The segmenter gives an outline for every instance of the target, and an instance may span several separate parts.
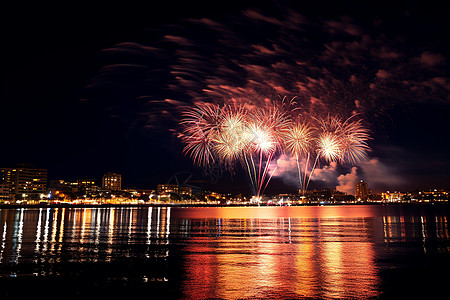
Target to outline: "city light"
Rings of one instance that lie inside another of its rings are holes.
[[[335,188],[327,188],[306,190],[301,187],[297,193],[287,193],[264,195],[251,195],[231,193],[220,193],[182,184],[158,184],[156,189],[141,189],[125,188],[121,187],[122,175],[115,173],[106,173],[102,178],[101,182],[102,186],[98,186],[95,179],[81,179],[73,181],[65,180],[51,180],[48,187],[44,176],[47,170],[41,169],[34,169],[26,170],[25,174],[32,174],[37,172],[42,175],[37,180],[16,182],[14,178],[21,178],[20,174],[14,177],[10,177],[6,175],[20,171],[4,168],[1,171],[8,180],[1,186],[0,195],[0,204],[15,205],[60,205],[139,205],[174,206],[195,206],[200,205],[223,206],[285,206],[308,205],[334,205],[380,203],[390,204],[401,203],[445,203],[449,201],[450,191],[446,189],[433,189],[410,192],[389,191],[381,193],[375,193],[370,189],[370,185],[363,180],[357,181],[354,186],[354,195],[339,191]],[[293,142],[289,151],[305,151],[300,148],[292,150],[296,147],[303,147]],[[303,175],[303,184],[307,183],[307,177]],[[252,175],[258,174],[256,165]],[[254,177],[252,181],[257,182],[258,177]],[[264,182],[267,186],[269,178]]]

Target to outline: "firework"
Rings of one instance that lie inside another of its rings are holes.
[[[314,129],[308,123],[304,122],[292,122],[290,127],[286,135],[285,144],[286,150],[292,155],[296,158],[296,162],[298,171],[300,187],[302,187],[302,191],[304,191],[305,184],[305,180],[302,181],[302,173],[299,161],[301,157],[307,156],[307,162],[309,162],[310,152],[311,151],[314,139]],[[306,178],[307,169],[307,165],[305,165],[304,178]]]
[[[343,143],[341,135],[325,132],[320,134],[317,140],[317,156],[323,159],[327,162],[339,161],[343,159]]]
[[[356,114],[343,121],[338,117],[329,115],[325,118],[315,120],[319,123],[320,133],[317,142],[317,151],[319,156],[327,162],[338,161],[344,163],[355,164],[362,160],[370,149],[367,142],[370,139],[369,132],[363,125],[361,120],[354,121]]]
[[[301,123],[292,123],[287,133],[286,132],[285,146],[287,151],[298,158],[305,156],[309,153],[313,145],[314,135],[314,129],[308,123],[304,122]]]
[[[260,194],[268,167],[273,156],[279,144],[272,128],[268,124],[257,118],[252,118],[252,122],[249,122],[245,132],[245,138],[244,140],[249,142],[249,147],[246,148],[246,157],[251,163],[251,167],[247,162],[249,175],[251,177],[257,197]]]
[[[257,196],[259,197],[260,193],[263,192],[268,183],[272,177],[273,173],[267,178],[270,163],[275,153],[283,150],[283,146],[291,121],[286,112],[274,105],[257,109],[256,111],[251,114],[251,118],[252,122],[249,123],[249,134],[250,134],[253,147],[252,151],[257,154],[259,153],[259,158],[257,182],[258,189]]]
[[[215,138],[221,114],[219,107],[213,104],[203,103],[202,105],[198,105],[193,108],[186,109],[183,114],[183,119],[181,123],[184,128],[181,138],[186,145],[183,151],[185,153],[189,153],[195,164],[205,167],[209,166],[210,162],[215,160],[212,151],[212,147],[213,139]]]
[[[370,149],[367,142],[370,138],[368,130],[362,125],[362,120],[355,121],[351,121],[353,115],[343,123],[342,128],[343,141],[342,144],[343,149],[342,162],[346,162],[350,164],[356,164],[365,158],[367,153]]]
[[[246,128],[245,139],[246,140],[250,141],[251,149],[248,149],[252,152],[260,153],[259,152],[269,155],[275,151],[277,147],[277,142],[271,128],[261,122],[250,122]]]
[[[299,120],[299,116],[293,117],[286,110],[287,105],[283,103],[279,106],[272,104],[263,107],[251,109],[245,105],[237,106],[222,106],[206,103],[200,103],[193,107],[184,109],[182,122],[183,132],[180,136],[185,145],[184,152],[191,156],[195,164],[208,168],[210,164],[215,163],[223,164],[231,170],[238,161],[247,171],[255,194],[258,198],[264,191],[275,172],[276,168],[269,174],[269,168],[271,161],[276,154],[286,152],[296,158],[300,185],[303,191],[307,190],[310,181],[319,160],[328,163],[335,162],[355,164],[364,158],[369,148],[367,142],[370,138],[368,130],[364,127],[361,120],[355,121],[353,116],[343,121],[340,117],[328,115],[323,118],[316,118]],[[300,161],[304,159],[306,163],[302,173]],[[309,170],[309,160],[314,162]]]
[[[328,114],[326,117],[322,118],[313,118],[316,123],[318,124],[318,128],[320,132],[326,132],[336,134],[340,134],[342,127],[342,119],[336,116],[332,116]]]
[[[216,134],[213,139],[214,145],[213,147],[215,152],[219,158],[231,167],[234,161],[242,159],[242,155],[246,146],[247,146],[249,142],[246,135],[247,127],[246,112],[245,107],[241,106],[236,109],[227,106],[223,111],[223,115]]]

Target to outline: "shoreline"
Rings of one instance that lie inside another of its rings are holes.
[[[11,209],[34,208],[106,208],[129,207],[137,208],[154,207],[174,207],[185,208],[208,207],[290,207],[313,206],[346,206],[375,205],[389,206],[414,205],[447,205],[450,203],[442,201],[443,202],[428,202],[406,203],[326,203],[322,204],[318,203],[298,204],[290,205],[269,205],[247,204],[185,204],[163,203],[160,204],[154,203],[126,204],[70,204],[66,203],[50,204],[0,204],[0,209]]]

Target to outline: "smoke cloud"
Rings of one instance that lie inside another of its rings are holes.
[[[281,179],[284,183],[291,186],[295,186],[296,188],[300,188],[300,184],[296,159],[293,157],[283,154],[274,162],[270,166],[270,175],[273,171],[273,177],[277,177]]]
[[[299,178],[298,168],[296,158],[283,154],[276,161],[271,164],[270,169],[270,173],[274,171],[273,177],[278,177],[286,184],[300,188],[301,186]],[[332,187],[336,186],[338,173],[337,172],[337,162],[333,162],[328,165],[321,167],[316,167],[313,172],[311,176],[311,181],[320,182],[320,186],[332,186]],[[305,159],[299,160],[299,165],[302,171],[302,183],[304,179],[304,170],[307,163]],[[312,159],[308,163],[308,168],[310,172],[310,170],[314,162]],[[309,171],[308,173],[306,179],[306,183],[309,179]]]
[[[377,158],[370,158],[360,164],[360,171],[362,177],[368,184],[369,189],[376,191],[384,191],[400,185],[404,183],[404,180],[399,176],[394,168],[383,163]]]
[[[341,174],[337,179],[339,183],[336,187],[337,190],[349,194],[353,194],[354,196],[355,189],[355,185],[358,179],[358,168],[356,167],[352,167],[351,172],[347,174]]]
[[[379,192],[387,190],[399,185],[404,182],[402,178],[398,176],[393,168],[383,163],[377,158],[369,158],[363,161],[357,166],[352,167],[346,171],[344,167],[339,167],[337,163],[333,162],[328,165],[316,167],[311,176],[311,181],[316,185],[329,188],[335,188],[339,191],[354,195],[355,191],[355,184],[362,179],[368,183],[368,187],[374,191]],[[278,177],[286,184],[300,188],[300,184],[296,159],[293,157],[283,154],[270,165],[270,173],[274,172],[272,177]],[[302,172],[302,176],[304,176],[304,170],[306,163],[305,159],[299,162]],[[309,169],[313,162],[309,161]],[[306,181],[309,181],[307,176]]]

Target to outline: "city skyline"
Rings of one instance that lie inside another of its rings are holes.
[[[251,192],[251,184],[240,166],[231,171],[218,168],[207,174],[183,154],[183,145],[179,139],[179,108],[203,100],[217,102],[226,96],[237,99],[244,94],[257,103],[266,97],[276,100],[285,96],[307,105],[325,105],[324,113],[344,114],[358,113],[370,129],[370,150],[366,159],[355,165],[344,165],[321,162],[311,181],[311,188],[334,186],[345,192],[362,178],[376,191],[448,188],[450,163],[448,159],[450,105],[448,95],[450,80],[448,76],[449,23],[441,7],[421,2],[392,4],[386,1],[363,5],[351,0],[341,4],[305,4],[275,3],[271,1],[221,4],[217,7],[200,0],[191,6],[178,3],[180,10],[173,11],[169,4],[143,12],[131,7],[93,7],[89,11],[80,6],[78,17],[50,13],[42,6],[18,15],[20,10],[12,5],[7,36],[7,83],[2,91],[2,128],[6,128],[0,165],[5,167],[24,162],[48,169],[49,179],[92,177],[99,178],[108,171],[125,174],[122,185],[139,187],[154,186],[181,172],[192,174],[221,191]],[[267,188],[268,193],[297,190],[295,163],[291,158],[279,152],[272,162],[278,168]],[[271,89],[262,91],[264,85]]]
[[[235,193],[228,191],[222,193],[206,187],[191,178],[191,173],[186,178],[180,174],[167,183],[160,183],[155,186],[148,186],[144,189],[122,185],[122,174],[106,172],[101,179],[89,178],[79,178],[75,180],[58,179],[48,180],[46,169],[38,169],[28,165],[22,164],[12,168],[0,168],[0,204],[56,204],[60,203],[71,204],[108,204],[121,205],[138,204],[161,205],[256,205],[306,205],[323,204],[408,203],[448,202],[450,189],[439,189],[433,188],[422,190],[416,189],[408,191],[388,190],[381,193],[373,191],[364,180],[356,182],[352,191],[346,192],[340,191],[334,187],[324,187],[310,190],[300,189],[294,192],[271,193],[256,195],[240,191]]]

